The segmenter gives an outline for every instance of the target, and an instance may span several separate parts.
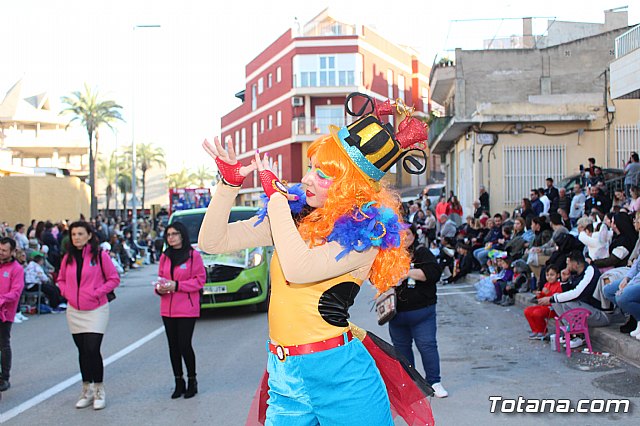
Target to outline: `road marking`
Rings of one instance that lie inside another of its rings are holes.
[[[81,375],[77,374],[46,390],[32,398],[13,408],[5,413],[0,413],[0,423],[3,423],[44,401],[63,391],[81,380]],[[132,352],[164,332],[164,327],[160,327],[147,335],[104,360],[105,367]]]
[[[456,294],[466,294],[477,293],[477,291],[473,290],[475,291],[465,291],[451,292],[437,293],[437,296],[449,295]]]

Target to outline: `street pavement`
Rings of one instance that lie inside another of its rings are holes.
[[[159,302],[150,285],[158,270],[154,264],[127,274],[112,303],[110,322],[103,344],[103,357],[109,364],[105,369],[107,409],[96,412],[90,408],[79,410],[74,408],[80,388],[76,350],[68,330],[64,314],[35,316],[25,323],[13,325],[12,340],[14,362],[10,390],[3,393],[0,403],[0,421],[9,425],[41,424],[56,425],[183,425],[187,424],[228,425],[243,425],[266,361],[267,316],[249,308],[206,311],[196,325],[194,343],[198,366],[199,394],[191,400],[170,400],[173,382],[166,342],[159,313]],[[439,288],[438,319],[442,382],[450,393],[447,399],[431,399],[437,425],[581,425],[634,424],[633,410],[640,402],[640,371],[616,358],[575,353],[570,360],[563,354],[551,352],[548,343],[527,340],[528,328],[520,307],[507,308],[475,302],[472,285],[459,284]],[[491,394],[507,398],[561,398],[576,401],[583,398],[630,398],[632,409],[628,414],[493,414],[489,413]],[[374,293],[372,288],[364,287],[351,310],[353,322],[389,340],[387,328],[378,326],[370,309]],[[418,361],[418,371],[424,371]]]

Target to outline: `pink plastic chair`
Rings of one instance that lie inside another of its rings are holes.
[[[560,316],[555,318],[555,323],[556,331],[555,336],[556,350],[561,353],[560,334],[561,332],[565,335],[566,353],[567,357],[571,357],[570,338],[570,334],[584,334],[589,351],[593,352],[590,340],[587,319],[591,312],[584,308],[576,308],[567,311]],[[563,325],[563,320],[565,320],[568,325]]]

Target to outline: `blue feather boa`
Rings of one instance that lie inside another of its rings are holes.
[[[336,241],[345,249],[336,256],[336,260],[339,260],[352,251],[363,252],[372,247],[377,247],[383,250],[399,247],[401,243],[400,232],[406,229],[410,226],[402,223],[392,209],[384,207],[377,207],[373,201],[362,205],[360,212],[356,207],[351,213],[342,216],[337,220],[331,233],[327,239],[328,242]],[[294,201],[288,201],[292,213],[299,214],[306,206],[306,195],[300,183],[289,188],[289,193],[298,195],[299,199]],[[261,197],[263,205],[256,214],[258,218],[254,226],[258,225],[263,222],[267,215],[267,210],[269,198],[263,193]]]
[[[360,215],[360,221],[356,220],[359,214],[356,209],[351,213],[340,217],[336,222],[332,231],[327,240],[337,242],[345,249],[337,255],[335,260],[339,260],[351,251],[363,252],[372,247],[377,247],[383,250],[399,247],[401,243],[400,232],[408,228],[406,224],[402,223],[392,209],[384,207],[376,207],[374,201],[362,205],[361,210],[366,216]]]
[[[306,204],[306,193],[302,190],[302,186],[300,183],[288,188],[288,192],[291,194],[297,195],[299,198],[293,201],[289,200],[288,202],[291,209],[292,213],[297,214],[301,212],[305,208]],[[261,196],[261,200],[263,205],[258,211],[256,215],[258,219],[254,225],[254,227],[258,225],[263,222],[267,215],[267,210],[269,198],[264,192]]]

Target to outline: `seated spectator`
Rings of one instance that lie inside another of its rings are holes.
[[[591,186],[587,197],[585,203],[585,212],[591,212],[596,207],[600,212],[605,213],[610,210],[610,201],[601,192],[599,186]]]
[[[510,264],[503,261],[498,262],[498,263],[496,272],[487,277],[486,277],[474,284],[477,291],[476,298],[479,301],[488,301],[495,302],[501,300],[502,294],[502,282],[505,285],[512,280],[513,272],[510,268],[503,269],[505,265]],[[497,288],[500,288],[500,293],[497,292]],[[497,299],[499,295],[501,299]]]
[[[475,238],[471,238],[470,242],[473,250],[475,251],[477,249],[484,246],[484,240],[490,231],[494,224],[493,219],[482,216],[482,218],[478,220],[479,226],[476,230],[477,232]]]
[[[25,251],[21,249],[16,249],[15,252],[15,258],[18,263],[24,268],[27,266],[27,255]]]
[[[439,250],[437,257],[438,263],[442,272],[440,278],[442,282],[446,280],[453,275],[455,267],[456,240],[452,237],[448,237],[446,238],[442,238],[442,246]]]
[[[513,218],[512,220],[511,215],[507,210],[503,211],[501,215],[502,217],[502,223],[503,227],[506,226],[514,227],[513,226]]]
[[[425,224],[426,216],[424,211],[420,209],[418,209],[413,219],[412,225],[413,224],[417,228],[421,227]]]
[[[503,299],[502,306],[509,306],[515,304],[515,297],[516,293],[524,293],[529,291],[529,279],[530,271],[524,260],[517,260],[512,263],[513,276],[512,283],[507,284],[503,292]]]
[[[526,223],[525,219],[521,217],[517,217],[514,221],[513,228],[513,233],[510,240],[505,244],[505,251],[514,259],[520,259],[524,254],[526,248],[528,244],[524,237],[526,229]]]
[[[547,268],[546,273],[546,283],[542,290],[534,292],[539,305],[529,306],[524,309],[524,314],[531,328],[531,333],[528,339],[542,339],[547,333],[547,325],[548,319],[555,316],[555,312],[551,310],[549,302],[547,298],[557,293],[562,293],[562,288],[559,279],[560,275],[560,271],[557,267],[552,265]],[[544,302],[540,301],[544,298]]]
[[[509,256],[505,256],[497,259],[497,266],[501,269],[503,273],[501,277],[497,279],[493,280],[496,296],[494,303],[501,304],[503,301],[503,294],[506,287],[510,285],[513,279],[514,274],[511,265],[512,260]],[[506,306],[509,303],[505,303]]]
[[[636,212],[640,211],[640,188],[637,186],[631,186],[630,191],[631,197],[628,201],[626,205],[626,209],[630,212]]]
[[[552,213],[549,217],[551,228],[553,232],[550,240],[540,246],[535,246],[529,251],[532,253],[537,254],[536,262],[528,262],[529,265],[536,278],[539,283],[544,281],[544,276],[540,275],[542,268],[551,255],[556,249],[556,245],[555,241],[558,235],[564,233],[568,233],[568,231],[562,224],[561,216],[556,213]],[[541,285],[537,286],[541,288]]]
[[[475,250],[473,254],[481,266],[481,269],[484,271],[487,267],[487,262],[489,258],[488,253],[491,249],[493,244],[497,242],[502,236],[502,216],[499,214],[495,214],[493,218],[493,227],[489,231],[483,241],[484,247]]]
[[[572,252],[577,251],[583,252],[584,248],[583,244],[579,240],[569,233],[558,233],[553,239],[556,246],[556,249],[545,263],[545,267],[541,269],[540,279],[537,284],[537,289],[541,290],[546,282],[546,268],[553,265],[559,270],[564,269],[567,263],[568,258]]]
[[[557,212],[560,215],[562,224],[567,230],[571,230],[573,228],[573,224],[572,224],[567,212],[568,211],[563,208],[558,207]]]
[[[609,255],[605,258],[594,260],[592,263],[599,268],[605,268],[625,266],[634,248],[638,238],[638,234],[634,227],[632,220],[628,214],[624,213],[616,213],[611,224],[614,234],[613,238],[609,246]]]
[[[632,337],[640,340],[640,322],[637,321],[640,319],[640,261],[636,260],[622,280],[615,281],[608,285],[604,285],[603,292],[605,297],[624,312],[630,315],[628,323],[621,327],[621,332],[630,332]]]
[[[17,245],[17,249],[20,249],[24,251],[28,249],[29,245],[29,241],[26,235],[26,228],[24,224],[20,223],[15,225],[15,230],[13,238],[16,240]]]
[[[437,221],[432,211],[427,209],[425,212],[425,219],[423,228],[424,228],[426,238],[427,238],[429,243],[435,241],[436,237],[436,223]]]
[[[614,195],[612,205],[612,209],[618,208],[618,211],[623,208],[627,205],[627,200],[624,191],[625,190],[619,189],[615,191],[614,190]]]
[[[534,217],[539,216],[533,210],[531,201],[527,198],[523,198],[521,202],[520,216],[524,218],[526,220],[530,220]]]
[[[457,252],[459,256],[458,265],[454,274],[445,281],[447,283],[452,283],[464,278],[467,275],[473,271],[474,267],[474,259],[472,254],[472,250],[471,246],[463,242],[459,242],[457,246]]]
[[[47,275],[43,269],[44,263],[44,256],[41,254],[35,254],[25,269],[25,284],[24,291],[29,292],[40,290],[46,296],[50,306],[54,312],[60,312],[66,308],[66,303],[64,303],[59,288],[53,284],[53,279],[51,275]]]
[[[587,249],[589,259],[594,260],[605,259],[609,254],[609,233],[606,224],[600,233],[600,231],[594,231],[593,220],[589,217],[583,217],[578,220],[577,225],[579,233],[578,237],[579,241],[583,243]]]
[[[465,223],[458,228],[458,232],[464,238],[468,239],[469,241],[477,236],[477,232],[474,226],[475,219],[471,216],[467,216]]]
[[[559,293],[541,298],[538,303],[543,306],[550,302],[555,313],[559,316],[572,309],[579,308],[586,308],[591,314],[588,318],[588,325],[591,327],[600,327],[609,325],[610,321],[606,313],[601,310],[599,301],[593,297],[594,292],[600,275],[598,269],[591,265],[587,264],[581,252],[576,251],[571,254],[567,263],[567,267],[572,276],[570,282],[573,289]],[[571,339],[570,347],[573,348],[581,346],[584,342],[579,338]]]
[[[442,214],[439,219],[441,225],[440,234],[441,240],[447,238],[455,238],[457,231],[457,227],[455,223],[451,220],[449,218],[446,214]]]

